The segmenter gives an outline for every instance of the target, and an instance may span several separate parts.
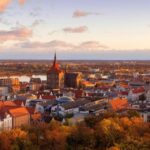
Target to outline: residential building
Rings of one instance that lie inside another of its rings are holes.
[[[8,130],[12,129],[12,116],[10,114],[3,112],[4,113],[0,112],[0,130]]]
[[[8,111],[10,115],[11,115],[13,119],[11,120],[13,120],[12,125],[13,128],[17,128],[22,126],[23,125],[29,125],[30,123],[30,115],[28,111],[25,107],[20,107],[12,109],[11,109]]]
[[[129,92],[128,99],[132,101],[136,101],[139,100],[139,96],[143,94],[145,94],[145,90],[144,87],[138,87],[140,88],[135,88],[130,90]]]

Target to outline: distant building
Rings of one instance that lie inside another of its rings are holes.
[[[30,81],[30,83],[41,83],[42,82],[40,78],[31,78]]]
[[[0,86],[7,86],[11,92],[11,89],[13,92],[17,92],[20,91],[20,82],[18,78],[3,78],[5,79],[0,79]]]
[[[0,86],[0,96],[8,96],[9,90],[8,92],[8,87],[6,86]]]
[[[11,86],[12,84],[12,79],[10,78],[3,78],[5,79],[0,79],[0,85],[3,86]]]
[[[130,90],[129,92],[128,99],[134,101],[135,101],[139,100],[139,96],[143,94],[145,94],[146,91],[145,91],[144,87],[138,87],[140,88],[135,88]]]
[[[94,88],[96,84],[89,81],[82,81],[81,84],[82,87],[85,88]]]
[[[18,78],[3,78],[5,79],[0,79],[0,85],[5,86],[19,85],[20,83]]]
[[[84,90],[80,89],[76,89],[78,90],[75,90],[75,98],[77,99],[81,98],[85,96],[85,94]]]
[[[29,85],[29,89],[32,91],[38,91],[42,86],[42,82],[40,78],[31,78],[30,81]]]
[[[68,87],[75,88],[79,88],[81,84],[82,74],[80,72],[77,72],[73,73],[66,73],[65,76],[65,86]]]
[[[148,90],[146,94],[148,102],[149,100],[150,102],[150,90]]]
[[[56,59],[56,52],[55,54],[53,64],[49,70],[48,69],[47,76],[47,87],[50,89],[56,89],[63,88],[64,86],[64,74],[63,70],[60,69],[59,64],[57,64]]]

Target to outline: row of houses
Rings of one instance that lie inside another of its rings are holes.
[[[34,109],[26,107],[22,104],[24,103],[20,101],[0,101],[0,130],[9,130],[9,129],[21,127],[23,125],[29,125],[33,120],[34,122],[34,119],[39,119],[40,121],[40,115],[39,113],[36,113]],[[37,114],[39,117],[39,118],[37,118]]]
[[[100,92],[96,91],[74,90],[73,91],[67,90],[64,95],[68,95],[67,94],[68,91],[70,95],[70,92],[74,93],[74,91],[81,91],[77,93],[79,97],[74,99],[73,98],[72,96],[70,97],[59,95],[59,92],[56,92],[59,96],[56,95],[52,92],[39,93],[38,92],[36,96],[28,96],[28,100],[21,100],[21,96],[19,100],[8,101],[0,101],[0,130],[5,129],[3,130],[20,127],[23,125],[28,125],[31,123],[38,121],[43,121],[42,116],[46,114],[47,111],[49,115],[55,115],[53,116],[60,115],[64,117],[65,117],[69,114],[72,114],[74,116],[81,116],[78,114],[86,114],[84,115],[91,114],[91,113],[96,115],[106,111],[126,111],[130,109],[138,111],[144,119],[145,121],[149,121],[149,115],[150,117],[149,111],[150,105],[146,104],[147,105],[142,105],[145,103],[135,103],[128,101],[127,97],[116,96],[115,98],[113,97],[96,98],[92,97]],[[133,92],[138,94],[145,93],[145,89],[139,88],[133,91]],[[83,94],[84,92],[88,93],[88,95]]]

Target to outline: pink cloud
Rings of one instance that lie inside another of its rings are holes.
[[[58,50],[66,49],[64,50],[71,49],[75,46],[73,44],[65,42],[66,41],[54,40],[53,41],[47,42],[38,42],[40,41],[32,42],[27,42],[19,44],[16,45],[23,48],[28,48],[32,49],[32,48],[37,49],[41,49],[45,48],[44,49],[46,48]]]
[[[44,42],[38,42],[40,41],[32,42],[28,42],[20,43],[15,46],[17,46],[21,48],[37,49],[44,49],[55,50],[53,49],[58,50],[73,50],[78,51],[83,50],[87,51],[88,50],[98,50],[107,49],[108,47],[104,45],[97,41],[89,41],[83,42],[79,44],[73,44],[68,42],[57,40],[52,40],[54,41]]]
[[[87,42],[83,42],[77,47],[80,49],[91,50],[95,50],[104,49],[108,48],[108,47],[102,44],[101,44],[97,41],[85,41]]]
[[[74,18],[85,17],[89,15],[101,15],[99,13],[89,12],[84,11],[80,10],[76,10],[73,14],[73,16]]]
[[[11,2],[11,0],[0,0],[0,12],[3,12],[6,8]]]
[[[12,1],[13,3],[13,0],[0,0],[0,12],[3,12],[8,6]],[[18,0],[19,4],[22,5],[27,1],[25,0]]]
[[[18,0],[19,4],[21,5],[25,4],[26,0]]]
[[[30,29],[23,27],[25,28],[18,28],[11,30],[6,31],[0,30],[0,42],[11,41],[17,40],[15,41],[19,40],[17,41],[22,40],[24,40],[32,36],[32,31]]]
[[[34,20],[34,21],[31,26],[31,27],[35,27],[39,25],[44,21],[40,19],[36,19],[38,20]]]
[[[73,33],[82,33],[87,31],[88,30],[87,26],[81,26],[79,27],[74,27],[76,28],[68,27],[63,29],[64,32]]]

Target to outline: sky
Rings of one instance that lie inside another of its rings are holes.
[[[150,60],[150,0],[0,0],[0,59],[52,59],[55,51],[56,51],[59,59],[75,59],[118,60]]]

